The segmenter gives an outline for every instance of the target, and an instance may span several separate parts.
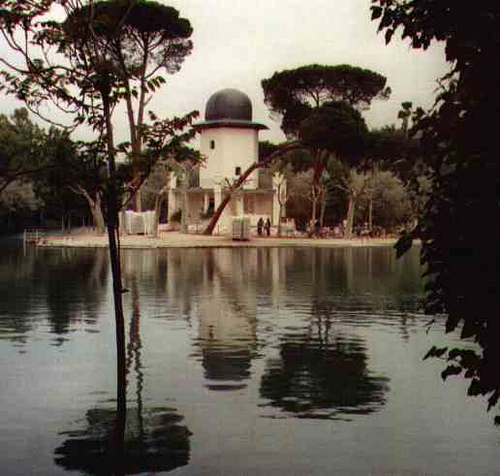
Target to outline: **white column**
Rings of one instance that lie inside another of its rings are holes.
[[[173,214],[176,210],[177,209],[176,196],[175,192],[173,188],[170,188],[168,192],[167,214],[167,221],[170,217],[172,213]]]
[[[279,217],[280,207],[278,197],[279,188],[278,187],[279,184],[283,184],[281,186],[283,189],[284,185],[283,176],[279,173],[273,175],[273,189],[274,193],[272,199],[272,212],[273,216],[272,221],[273,225],[277,226],[279,224],[280,216]]]
[[[208,193],[206,192],[204,192],[204,194],[203,201],[204,199],[203,206],[203,213],[207,213],[206,212],[208,209],[209,204],[209,200]]]
[[[243,216],[244,212],[244,200],[243,193],[238,193],[233,196],[234,201],[235,199],[236,216]]]
[[[216,186],[215,188],[214,186],[214,209],[216,210],[220,204],[222,200],[222,194],[220,186]]]
[[[277,226],[279,222],[280,217],[279,216],[279,212],[280,208],[278,200],[277,189],[274,189],[274,193],[272,197],[272,212],[273,216],[271,221],[273,225]]]

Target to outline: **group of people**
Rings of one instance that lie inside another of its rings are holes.
[[[266,221],[261,217],[260,217],[257,223],[257,231],[259,236],[263,236],[263,232],[268,236],[270,236],[271,224],[270,218],[268,217]]]

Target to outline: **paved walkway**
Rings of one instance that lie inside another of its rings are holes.
[[[238,247],[355,247],[382,246],[392,246],[396,242],[396,238],[349,239],[337,238],[277,237],[265,237],[253,236],[247,241],[236,241],[228,236],[208,236],[196,234],[184,234],[177,232],[161,232],[159,238],[137,235],[129,235],[120,237],[120,244],[123,249],[178,248],[215,247],[215,248]],[[97,235],[89,233],[80,233],[63,236],[48,236],[38,246],[63,247],[108,247],[108,235]]]

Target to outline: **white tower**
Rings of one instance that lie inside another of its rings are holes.
[[[200,146],[201,152],[206,158],[206,162],[200,170],[200,188],[205,189],[214,189],[214,207],[217,208],[221,201],[224,187],[227,186],[227,181],[232,182],[238,178],[245,170],[258,160],[258,131],[268,127],[252,121],[252,105],[248,96],[242,92],[235,89],[224,89],[213,94],[207,102],[205,112],[205,121],[195,125],[201,134]],[[245,214],[243,194],[239,194],[233,198],[231,208],[225,211],[220,220],[221,224],[228,224],[231,216],[240,216]],[[258,188],[258,171],[255,171],[245,182],[243,189],[249,190]]]
[[[182,201],[185,205],[188,225],[200,225],[202,220],[206,220],[220,204],[229,186],[253,164],[259,160],[258,134],[261,129],[268,129],[265,125],[252,121],[252,105],[248,96],[242,92],[235,89],[224,89],[212,95],[207,102],[205,112],[205,120],[194,125],[201,135],[200,148],[205,160],[197,173],[195,180],[191,180],[187,190],[172,189],[169,196],[169,213],[175,213]],[[233,217],[247,216],[252,226],[256,225],[260,218],[269,219],[276,225],[278,218],[278,204],[275,185],[270,175],[266,180],[263,173],[259,184],[259,170],[255,170],[247,179],[242,188],[232,195],[231,199],[218,221],[216,233],[229,232]]]
[[[252,164],[258,160],[258,131],[267,127],[261,124],[252,122],[252,104],[247,95],[235,89],[224,89],[212,95],[207,102],[205,113],[205,121],[195,125],[201,133],[201,153],[207,158],[205,166],[200,170],[200,187],[205,188],[219,188],[225,180],[232,180],[243,172]],[[256,171],[244,186],[248,189],[254,189],[258,187]]]

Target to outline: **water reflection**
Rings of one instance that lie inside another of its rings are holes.
[[[362,317],[366,315],[365,325],[371,325],[375,319],[386,320],[392,327],[399,319],[401,334],[407,340],[420,306],[418,273],[420,269],[417,254],[396,262],[392,248],[340,249],[255,248],[251,249],[188,249],[138,253],[126,250],[123,255],[123,268],[139,277],[143,289],[153,288],[160,315],[184,317],[197,331],[193,356],[201,361],[207,388],[214,390],[237,390],[245,387],[252,371],[252,360],[258,357],[264,347],[274,340],[274,334],[278,332],[277,321],[271,317],[287,309],[317,317],[323,313],[331,320],[346,322],[354,319],[356,325],[363,325]],[[310,303],[310,309],[304,309],[304,303]]]
[[[0,253],[0,360],[3,364],[0,400],[1,447],[0,465],[4,474],[108,474],[112,473],[239,474],[268,475],[272,469],[291,474],[352,474],[495,474],[498,467],[498,435],[490,432],[491,418],[483,415],[482,402],[466,401],[455,380],[443,387],[436,369],[421,360],[430,345],[423,326],[427,319],[419,320],[418,253],[413,253],[397,263],[391,250],[291,249],[197,250],[132,250],[123,252],[126,320],[127,414],[117,414],[115,407],[113,322],[106,265],[85,263],[90,257],[100,259],[94,250],[38,250],[23,263],[14,254]],[[51,279],[60,266],[67,267],[66,283],[59,281],[61,295],[72,281],[78,282],[79,294],[73,289],[76,313],[55,327],[53,313],[65,314],[69,304],[47,306],[49,285],[36,277]],[[14,325],[29,344],[22,347],[31,354],[22,356],[8,339],[15,337]],[[55,335],[69,339],[62,347],[51,347]],[[352,420],[344,424],[310,418]],[[96,286],[96,295],[86,290]]]
[[[351,298],[339,300],[339,305],[347,309],[351,308],[352,304],[368,306],[372,309],[392,308],[397,309],[418,310],[421,306],[420,298],[423,288],[420,278],[421,271],[417,253],[412,253],[397,261],[393,248],[361,248],[297,249],[281,250],[280,259],[284,264],[283,277],[286,294],[293,294],[299,297],[340,296]]]
[[[98,312],[106,292],[108,275],[108,263],[106,249],[89,250],[59,249],[46,250],[28,246],[24,255],[20,247],[9,249],[8,253],[0,254],[0,338],[18,342],[26,342],[27,336],[39,324],[38,320],[43,316],[47,319],[49,326],[48,331],[56,336],[55,343],[60,344],[65,340],[64,335],[78,322],[89,324],[95,323]]]
[[[132,311],[130,319],[126,361],[127,386],[132,379],[135,384],[135,405],[121,412],[118,404],[116,408],[94,408],[87,411],[84,426],[78,423],[79,429],[61,433],[68,438],[54,451],[55,463],[69,470],[83,471],[87,474],[100,475],[116,474],[120,475],[162,471],[167,472],[189,463],[191,431],[183,423],[183,418],[174,407],[158,406],[144,409],[144,377],[141,350],[140,320],[141,318],[137,276],[125,273],[124,280],[132,295]]]
[[[170,471],[178,467],[188,464],[190,449],[189,439],[190,433],[186,426],[181,424],[183,417],[178,414],[174,408],[159,407],[142,413],[140,422],[133,411],[127,418],[124,440],[124,448],[117,448],[115,444],[116,413],[115,409],[94,408],[86,413],[85,428],[63,433],[67,438],[62,445],[55,450],[55,463],[68,470],[79,470],[91,475],[132,474],[156,471]]]
[[[46,267],[42,270],[38,268],[34,270],[34,276],[45,283],[45,292],[49,314],[48,318],[51,328],[51,332],[60,336],[67,333],[71,325],[81,319],[85,319],[87,322],[95,320],[98,307],[106,291],[108,275],[108,262],[106,250],[102,249],[95,250],[95,254],[86,253],[82,254],[75,253],[76,250],[65,249],[60,255],[55,256],[49,262],[45,261]],[[62,342],[61,337],[57,342]]]
[[[362,338],[341,333],[332,324],[331,315],[321,306],[313,305],[313,313],[307,329],[297,329],[282,336],[279,345],[279,358],[268,359],[261,380],[260,391],[261,397],[269,401],[264,406],[274,407],[298,418],[347,419],[354,414],[369,414],[381,408],[385,404],[389,380],[386,376],[373,374],[368,367],[367,348]]]
[[[239,252],[228,254],[211,250],[202,267],[203,278],[202,282],[203,304],[200,310],[199,339],[197,343],[201,351],[201,358],[208,389],[214,390],[227,390],[244,388],[251,373],[251,360],[256,356],[256,310],[255,293],[249,283],[256,280],[249,278],[255,271],[251,260],[245,259],[245,255]]]

